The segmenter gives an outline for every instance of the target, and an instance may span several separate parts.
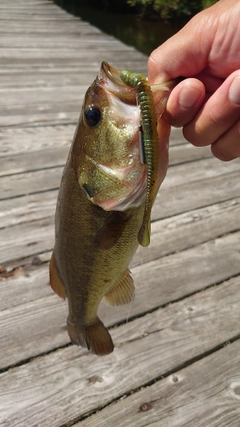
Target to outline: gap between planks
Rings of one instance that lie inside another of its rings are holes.
[[[104,358],[98,358],[83,349],[71,346],[42,357],[38,357],[28,364],[1,374],[0,379],[0,389],[5,390],[7,385],[8,393],[0,393],[0,399],[2,406],[1,416],[9,421],[9,425],[14,426],[24,419],[29,427],[42,422],[46,426],[58,426],[83,415],[96,408],[96,402],[101,402],[102,407],[143,386],[154,384],[154,380],[159,380],[163,377],[175,372],[190,364],[197,364],[196,360],[203,358],[203,363],[208,364],[208,359],[203,357],[212,352],[219,354],[219,349],[228,342],[235,341],[239,336],[238,322],[239,318],[239,284],[240,277],[230,280],[219,287],[213,287],[177,303],[169,305],[162,309],[114,329],[111,331],[116,347],[115,352]],[[230,364],[236,371],[238,365]],[[239,348],[239,339],[234,346]],[[16,404],[10,405],[13,400]],[[224,320],[228,317],[228,323]]]
[[[99,313],[100,318],[108,327],[120,324],[125,318],[130,319],[152,311],[153,316],[156,309],[186,298],[187,302],[190,295],[215,285],[216,299],[221,292],[222,282],[236,275],[235,281],[239,280],[238,275],[240,274],[239,255],[236,244],[239,240],[240,231],[223,237],[196,247],[144,264],[133,269],[133,274],[136,285],[136,294],[135,299],[130,306],[112,308],[103,303],[100,304]],[[1,368],[15,364],[21,360],[25,360],[63,345],[69,343],[66,328],[67,304],[54,295],[48,284],[48,269],[46,265],[41,269],[44,276],[44,281],[37,271],[26,277],[23,270],[23,276],[26,286],[25,291],[20,287],[18,291],[19,276],[15,276],[16,288],[16,296],[19,291],[18,299],[25,296],[28,288],[31,289],[31,282],[36,285],[32,287],[33,299],[25,302],[20,300],[18,305],[11,307],[11,296],[7,308],[0,312],[0,327],[1,343],[0,354]],[[130,328],[132,322],[128,322],[125,328]],[[15,295],[13,287],[12,297],[14,301]],[[12,287],[15,282],[12,278]],[[38,290],[40,283],[42,287]]]

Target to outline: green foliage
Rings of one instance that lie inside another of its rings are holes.
[[[211,5],[215,4],[218,0],[202,0],[202,5],[203,9],[204,9],[211,6]]]
[[[141,14],[144,15],[150,14],[152,12],[158,15],[163,19],[168,19],[181,18],[185,17],[188,18],[194,15],[203,9],[215,3],[218,0],[156,0],[126,0],[128,5],[134,7],[138,7]]]

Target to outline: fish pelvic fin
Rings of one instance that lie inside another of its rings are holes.
[[[104,297],[105,301],[108,305],[115,306],[126,304],[127,304],[133,301],[135,294],[135,290],[132,276],[130,275],[130,271],[128,268],[124,273],[119,282],[113,286],[113,287]]]
[[[50,262],[49,270],[50,278],[50,285],[55,293],[60,297],[64,299],[67,297],[65,289],[58,275],[55,259],[54,253],[53,251],[52,256]]]
[[[97,317],[95,323],[88,325],[80,325],[77,323],[72,322],[70,318],[68,318],[67,325],[70,338],[73,344],[85,347],[93,353],[99,356],[102,356],[110,354],[113,351],[114,347],[111,336],[99,318]]]

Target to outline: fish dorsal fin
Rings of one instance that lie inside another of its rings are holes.
[[[112,289],[104,296],[105,300],[108,304],[112,306],[116,306],[125,304],[129,303],[133,300],[135,295],[133,279],[130,274],[130,270],[128,268],[123,275],[118,283],[114,285]]]
[[[66,298],[66,292],[64,287],[58,275],[56,265],[55,259],[54,252],[53,253],[50,262],[49,273],[50,271],[50,284],[54,292],[60,297],[64,299]]]

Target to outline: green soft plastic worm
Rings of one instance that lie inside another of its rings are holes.
[[[140,107],[141,117],[141,122],[143,133],[143,152],[147,170],[147,189],[143,222],[138,234],[138,243],[143,246],[148,246],[150,242],[150,232],[151,212],[158,188],[157,185],[159,154],[159,146],[157,130],[157,120],[151,88],[145,76],[139,73],[134,73],[128,70],[122,70],[120,77],[124,83],[137,89],[138,102]]]

